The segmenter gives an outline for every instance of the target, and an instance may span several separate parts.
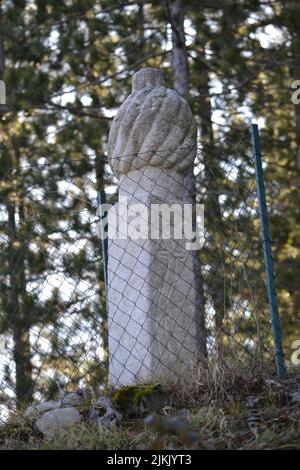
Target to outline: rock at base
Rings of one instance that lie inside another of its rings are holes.
[[[27,408],[24,414],[26,418],[31,419],[37,418],[42,414],[46,412],[60,408],[61,404],[61,400],[51,400],[46,402],[35,405],[32,405]]]
[[[65,428],[67,428],[81,421],[81,416],[79,412],[73,407],[66,408],[61,408],[46,412],[36,423],[35,426],[36,430],[40,432],[47,437],[52,437],[60,431]]]

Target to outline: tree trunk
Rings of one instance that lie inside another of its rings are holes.
[[[300,47],[300,9],[299,2],[292,0],[286,0],[281,2],[281,6],[283,15],[283,24],[288,29],[290,37],[289,59],[290,63],[289,71],[293,81],[300,80],[300,65],[299,61]],[[300,104],[295,104],[294,112],[295,118],[296,144],[297,144],[296,159],[296,167],[299,172],[300,170]],[[300,192],[300,178],[298,178],[298,188]]]
[[[300,31],[298,30],[292,34],[291,48],[292,50],[292,58],[291,56],[292,61],[291,74],[295,81],[300,79],[300,67],[299,63],[300,45]],[[296,166],[298,171],[300,172],[300,104],[295,104],[295,119],[296,141],[297,146],[296,157]],[[300,178],[298,178],[298,188],[300,192]]]
[[[12,321],[12,326],[14,345],[13,352],[16,370],[16,395],[17,407],[20,408],[32,400],[32,369],[30,345],[29,331],[30,327],[30,320],[27,316],[25,309],[26,282],[25,275],[25,255],[24,257],[25,248],[18,236],[18,231],[16,223],[16,205],[8,200],[7,204],[8,218],[8,227],[10,240],[9,257],[10,300],[9,298],[10,310],[10,317]],[[24,220],[24,208],[21,195],[21,201],[18,207],[18,213],[21,225]]]
[[[1,31],[0,32],[0,78],[1,78],[4,72],[5,68],[4,52],[3,41],[3,37]]]
[[[5,58],[3,41],[3,37],[1,29],[0,30],[0,80],[5,70]],[[1,22],[2,24],[2,13],[1,4],[0,6],[0,28],[2,28]]]
[[[172,67],[174,79],[174,89],[181,95],[187,99],[189,96],[189,71],[184,28],[184,11],[181,0],[167,0],[167,4],[172,33]]]
[[[186,46],[184,26],[184,11],[181,0],[167,0],[167,5],[172,32],[172,65],[174,80],[174,89],[187,100],[189,97],[189,71],[188,58]],[[200,256],[198,251],[193,251],[193,255],[194,275],[197,295],[196,302],[196,324],[198,340],[198,359],[201,360],[205,359],[207,355],[206,342],[205,311],[205,305],[201,269]],[[188,199],[195,208],[196,200],[196,189],[194,176],[191,174],[186,179],[186,187],[188,195]]]
[[[209,85],[209,75],[207,67],[205,65],[205,52],[203,48],[203,67],[199,74],[198,79],[199,107],[201,134],[200,138],[202,146],[203,159],[205,170],[205,181],[207,189],[207,194],[206,205],[209,216],[207,223],[212,222],[214,227],[207,226],[208,230],[214,230],[214,237],[217,233],[222,233],[222,215],[218,197],[218,181],[215,179],[218,172],[218,162],[215,155],[216,149],[216,144],[214,136],[212,121],[212,110]],[[214,253],[214,258],[210,264],[213,280],[213,287],[209,285],[209,294],[211,295],[215,313],[215,322],[217,346],[219,354],[221,354],[222,346],[222,326],[227,303],[226,294],[224,291],[224,277],[221,263],[217,257],[217,251],[215,246],[210,247]]]
[[[296,132],[297,146],[296,163],[297,169],[299,172],[300,174],[300,105],[295,105],[295,118]],[[299,186],[299,192],[300,190],[300,178],[299,176],[298,188]]]

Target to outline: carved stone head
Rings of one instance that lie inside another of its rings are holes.
[[[175,91],[165,87],[161,70],[154,68],[144,68],[133,75],[132,86],[132,92],[123,103],[114,119],[110,130],[108,146],[109,162],[113,171],[116,176],[124,175],[133,170],[139,170],[145,167],[152,166],[167,170],[172,169],[180,173],[187,173],[192,167],[196,154],[196,148],[197,128],[188,103]]]

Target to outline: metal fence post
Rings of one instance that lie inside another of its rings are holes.
[[[264,261],[267,281],[268,297],[271,315],[275,352],[275,359],[277,374],[282,379],[285,375],[285,366],[284,355],[282,345],[282,340],[280,320],[279,315],[274,272],[269,230],[268,216],[265,193],[265,189],[263,172],[261,154],[259,132],[257,124],[251,124],[251,132],[253,153],[255,164],[256,182],[258,197],[263,243]]]

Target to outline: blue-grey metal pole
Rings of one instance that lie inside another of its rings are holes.
[[[274,272],[269,230],[268,215],[266,201],[264,180],[260,144],[259,132],[257,124],[252,124],[251,128],[252,144],[255,164],[256,180],[260,214],[263,242],[264,259],[267,283],[268,297],[271,315],[275,352],[275,359],[277,374],[281,379],[285,374],[285,366],[284,355],[282,345],[282,340],[280,320],[279,315]]]
[[[104,190],[101,190],[99,195],[100,211],[101,232],[102,252],[103,259],[104,277],[106,292],[107,292],[107,275],[108,253],[108,240],[106,235],[105,237],[105,231],[104,220],[107,214],[106,213],[103,209],[106,203],[106,194]]]

